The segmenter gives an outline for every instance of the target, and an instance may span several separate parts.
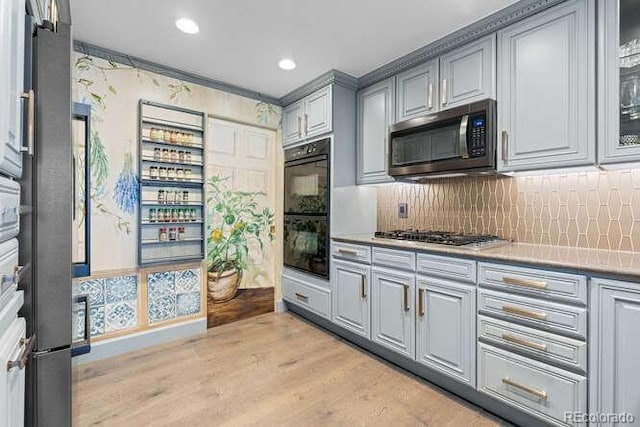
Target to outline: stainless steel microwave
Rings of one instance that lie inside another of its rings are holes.
[[[408,120],[391,126],[390,130],[388,166],[389,175],[400,180],[418,180],[432,176],[492,173],[496,171],[496,100],[484,100],[433,114]]]

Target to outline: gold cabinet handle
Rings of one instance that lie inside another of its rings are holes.
[[[547,344],[541,344],[537,343],[524,339],[520,337],[509,334],[502,334],[502,338],[507,341],[538,350],[543,352],[547,352]]]
[[[504,129],[501,134],[502,142],[502,161],[505,163],[509,162],[508,161],[508,132]]]
[[[308,302],[308,296],[304,295],[305,294],[297,293],[296,291],[295,295],[298,299],[306,302],[307,300]]]
[[[304,125],[305,131],[305,136],[309,135],[308,134],[308,128],[309,122],[308,115],[306,112],[304,116],[305,118],[305,127]]]
[[[504,277],[503,280],[506,284],[533,288],[540,289],[548,289],[548,283],[543,281],[539,281],[527,279],[508,277]]]
[[[302,117],[298,116],[298,137],[300,138],[302,135]]]
[[[547,320],[547,314],[545,313],[537,312],[517,307],[509,306],[503,306],[501,310],[507,313],[514,314],[535,319],[540,320]]]
[[[442,104],[444,107],[447,103],[447,79],[442,79]]]
[[[421,318],[425,315],[424,304],[424,289],[420,288],[418,291],[418,314]]]
[[[35,334],[28,339],[22,338],[20,339],[20,343],[22,350],[20,354],[16,360],[12,360],[8,361],[6,366],[7,372],[15,368],[24,369],[29,360],[35,344]]]
[[[528,386],[518,383],[514,381],[508,377],[502,379],[503,383],[507,385],[512,386],[533,395],[537,397],[542,400],[547,400],[548,396],[546,391],[541,390]]]
[[[354,250],[340,249],[339,248],[337,252],[343,255],[357,256],[358,254],[358,252]]]
[[[25,93],[21,93],[20,96],[22,99],[26,99],[28,103],[27,112],[27,145],[21,148],[21,152],[26,152],[33,157],[34,151],[35,129],[35,93],[33,89],[32,89]]]
[[[410,310],[409,303],[409,285],[403,285],[403,299],[404,311],[408,311]]]
[[[366,277],[363,273],[361,276],[361,298],[363,299],[367,297],[366,290]]]
[[[433,83],[429,83],[427,89],[427,105],[428,109],[432,109],[433,105]]]

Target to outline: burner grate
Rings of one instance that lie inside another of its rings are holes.
[[[454,246],[480,245],[484,244],[502,242],[497,236],[491,235],[468,235],[457,233],[438,231],[416,230],[392,230],[394,231],[375,232],[375,237],[380,238],[415,241],[419,242],[439,244]]]

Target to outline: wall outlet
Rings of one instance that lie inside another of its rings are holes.
[[[406,203],[399,203],[398,206],[398,217],[402,219],[404,219],[408,218],[408,204]]]

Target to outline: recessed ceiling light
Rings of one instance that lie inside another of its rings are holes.
[[[175,24],[178,29],[185,33],[190,34],[195,34],[199,32],[199,27],[193,20],[186,18],[182,18],[177,20]]]
[[[292,70],[296,68],[296,65],[294,61],[290,59],[282,59],[278,64],[280,68],[287,71]]]

